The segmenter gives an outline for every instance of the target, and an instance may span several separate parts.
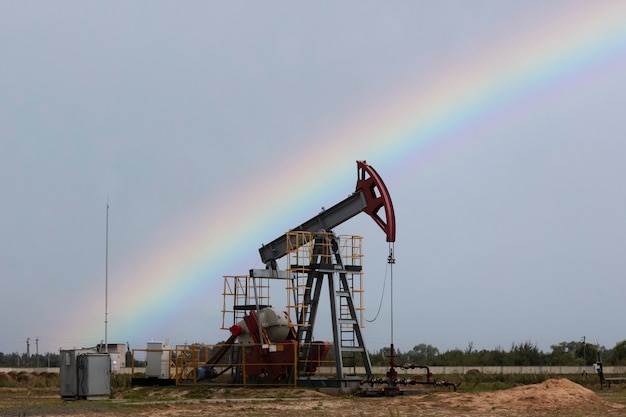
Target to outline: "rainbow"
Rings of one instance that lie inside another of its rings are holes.
[[[324,160],[326,178],[345,178],[346,183],[329,191],[313,169],[299,169],[300,160],[263,168],[257,180],[246,188],[233,191],[229,197],[216,205],[208,201],[201,203],[185,216],[190,220],[173,219],[183,232],[154,253],[136,254],[135,263],[128,262],[117,275],[124,276],[124,290],[113,291],[110,296],[111,311],[125,311],[112,321],[109,340],[131,340],[141,348],[148,339],[184,335],[186,339],[173,342],[219,341],[226,337],[218,333],[223,275],[245,274],[250,267],[261,267],[257,251],[261,244],[313,214],[309,210],[325,203],[333,204],[352,190],[356,180],[354,160],[365,159],[379,171],[393,192],[393,182],[405,178],[406,172],[395,174],[391,166],[412,167],[435,160],[456,144],[466,144],[479,139],[481,133],[503,125],[533,107],[549,104],[550,100],[580,86],[594,83],[597,79],[621,71],[626,60],[626,28],[622,17],[626,15],[626,1],[574,3],[558,15],[546,16],[533,32],[520,34],[518,38],[505,42],[465,63],[433,74],[426,79],[403,80],[353,113],[352,119],[304,143],[300,153],[310,159]],[[250,207],[250,202],[268,200],[268,189],[289,190],[291,200]],[[99,342],[103,330],[86,323],[74,325],[73,330],[90,327],[88,332],[81,331],[81,338],[92,337]],[[102,305],[85,307],[95,313],[85,315],[85,320],[101,322]],[[313,201],[311,195],[324,195],[327,201]],[[322,154],[321,150],[333,148],[333,152]],[[78,339],[73,335],[67,335],[67,339]],[[272,187],[259,185],[272,182]]]

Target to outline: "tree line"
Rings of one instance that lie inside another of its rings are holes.
[[[607,365],[626,365],[626,340],[617,343],[612,349],[579,341],[566,341],[551,346],[551,352],[543,352],[532,342],[514,343],[508,351],[500,347],[490,350],[485,349],[479,350],[475,349],[471,341],[465,349],[453,349],[442,352],[437,348],[429,344],[420,344],[415,346],[407,352],[396,351],[396,364],[400,365],[406,363],[420,364],[432,366],[566,366],[591,365],[600,360]],[[390,348],[386,347],[369,354],[373,366],[385,366],[389,364]]]
[[[7,354],[0,352],[0,367],[8,367],[12,368],[17,367],[60,367],[60,354],[56,353],[34,354],[28,355],[25,353],[20,354],[16,352]]]
[[[480,350],[475,349],[471,341],[464,350],[456,348],[442,352],[436,347],[429,344],[422,343],[405,352],[396,349],[396,364],[400,365],[405,363],[422,364],[432,366],[568,366],[591,365],[600,359],[605,365],[626,365],[626,340],[616,343],[612,349],[608,349],[603,346],[576,341],[566,341],[551,346],[551,352],[543,352],[532,342],[513,343],[508,351],[500,347],[490,350],[484,349]],[[42,354],[11,353],[7,354],[0,352],[0,367],[60,367],[60,354],[51,352]],[[390,357],[390,347],[385,347],[370,353],[370,360],[373,366],[388,366]]]

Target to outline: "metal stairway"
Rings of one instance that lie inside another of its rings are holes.
[[[298,251],[309,246],[308,256],[297,255],[295,262],[289,264],[293,283],[290,288],[293,293],[294,304],[297,320],[297,339],[300,345],[299,368],[306,369],[306,361],[310,356],[310,351],[313,345],[313,332],[324,280],[327,282],[330,298],[330,304],[333,335],[333,345],[336,367],[336,380],[344,380],[347,375],[354,375],[358,364],[364,366],[367,374],[371,375],[371,364],[365,347],[353,298],[353,275],[361,273],[361,265],[343,265],[338,239],[334,234],[325,232],[306,237],[308,244],[300,246]],[[357,363],[360,355],[361,363]]]

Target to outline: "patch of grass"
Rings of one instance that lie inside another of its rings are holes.
[[[607,389],[607,387],[601,390],[598,389],[594,391],[601,399],[612,402],[621,404],[626,405],[626,384],[624,387],[612,386],[611,389]]]
[[[110,378],[110,382],[111,390],[113,394],[118,391],[126,390],[132,388],[132,376],[129,374],[112,374]]]
[[[543,373],[539,374],[483,374],[479,373],[447,375],[443,376],[450,381],[462,381],[458,391],[463,392],[479,392],[496,391],[513,388],[521,385],[525,385],[541,383],[552,378],[560,378],[565,376],[547,374]],[[580,385],[593,390],[600,390],[599,379],[593,375],[577,375],[566,375],[567,379]]]
[[[322,410],[323,406],[323,402],[319,401],[316,405],[312,407],[312,410],[317,410],[315,411]]]
[[[197,386],[187,387],[187,392],[185,393],[184,398],[191,399],[202,399],[210,397],[210,396],[213,392],[213,390],[211,390],[206,387]]]

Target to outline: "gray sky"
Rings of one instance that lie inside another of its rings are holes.
[[[0,0],[0,277],[2,284],[0,352],[25,351],[26,338],[39,339],[40,352],[96,344],[104,338],[106,206],[109,202],[108,340],[142,348],[148,340],[216,343],[227,338],[221,326],[222,276],[243,274],[260,264],[257,248],[353,192],[357,159],[366,159],[386,181],[396,208],[398,234],[394,272],[394,342],[403,352],[422,342],[445,350],[469,345],[489,349],[529,341],[545,350],[561,341],[582,339],[611,348],[626,337],[623,321],[625,284],[623,278],[626,241],[625,143],[622,136],[626,101],[626,33],[615,24],[626,19],[626,8],[618,1],[349,1],[335,2],[89,1],[24,2]],[[390,343],[390,287],[385,236],[364,213],[338,228],[338,232],[365,236],[366,318],[373,319],[383,296],[380,316],[363,330],[368,349],[375,350]],[[330,325],[318,320],[317,338],[330,338]],[[273,304],[281,307],[282,286]]]

